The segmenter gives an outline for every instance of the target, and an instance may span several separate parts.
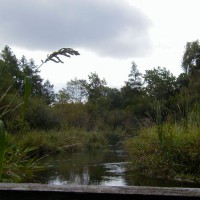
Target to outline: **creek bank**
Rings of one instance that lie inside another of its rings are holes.
[[[142,128],[137,137],[132,137],[126,141],[126,149],[129,154],[130,168],[135,172],[139,174],[143,174],[148,177],[153,177],[171,180],[177,180],[183,182],[189,182],[200,183],[200,156],[200,139],[199,135],[200,131],[200,127],[192,123],[186,127],[182,126],[184,125],[167,122],[161,126],[155,125],[151,127],[146,128]]]

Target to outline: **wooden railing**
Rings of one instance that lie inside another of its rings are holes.
[[[165,188],[157,187],[149,187],[141,186],[143,187],[131,186],[120,187],[110,186],[77,186],[67,185],[57,186],[53,185],[31,184],[8,184],[0,183],[0,200],[132,200],[165,199],[200,199],[200,188],[171,188],[163,187]]]

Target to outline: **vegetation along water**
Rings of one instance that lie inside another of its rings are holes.
[[[28,61],[24,56],[20,59],[16,58],[10,47],[6,46],[1,52],[0,61],[0,166],[2,173],[1,182],[19,182],[39,180],[35,176],[42,170],[47,170],[43,160],[48,156],[56,156],[60,153],[70,155],[81,152],[105,150],[112,144],[117,151],[119,146],[128,153],[123,162],[127,163],[128,172],[141,177],[149,177],[164,180],[175,180],[181,182],[192,182],[196,184],[200,182],[200,82],[200,58],[199,53],[200,49],[199,40],[186,43],[182,64],[183,71],[177,78],[165,68],[158,67],[148,70],[143,74],[139,72],[137,66],[133,61],[127,80],[121,88],[111,88],[107,86],[106,80],[94,72],[88,75],[88,80],[74,78],[74,80],[66,80],[66,86],[55,93],[49,80],[43,80],[39,74],[41,66],[47,61],[62,62],[60,56],[79,55],[77,51],[67,48],[63,48],[52,54],[38,67],[32,59]],[[31,77],[31,92],[26,94],[24,77]]]

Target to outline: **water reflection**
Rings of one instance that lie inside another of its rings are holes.
[[[126,170],[126,162],[124,162],[125,158],[124,156],[118,156],[116,152],[109,151],[105,152],[79,153],[69,154],[65,153],[50,157],[44,160],[45,164],[49,166],[47,170],[39,175],[37,182],[49,184],[61,185],[65,184],[86,185],[127,185],[123,177]]]
[[[133,174],[127,167],[126,156],[123,152],[107,151],[103,151],[99,152],[95,152],[85,153],[87,152],[70,154],[64,153],[54,156],[50,156],[43,161],[48,167],[46,171],[39,174],[39,178],[35,181],[39,183],[51,184],[58,185],[63,185],[67,184],[74,185],[93,185],[116,186],[124,186],[128,185],[147,186],[157,186],[180,187],[199,187],[199,185],[190,183],[182,183],[174,181],[166,181],[143,177],[144,176]]]

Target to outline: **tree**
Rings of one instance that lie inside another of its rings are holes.
[[[120,109],[122,108],[123,101],[121,93],[119,90],[120,89],[115,88],[111,88],[107,87],[105,89],[106,96],[105,94],[105,101],[107,105],[109,110]]]
[[[56,95],[56,99],[59,104],[66,104],[69,100],[70,96],[69,98],[69,95],[64,88],[60,90],[59,90],[57,94]]]
[[[177,108],[176,104],[177,86],[177,84],[176,77],[168,70],[165,68],[158,67],[151,70],[146,70],[146,73],[144,74],[144,78],[146,86],[145,89],[149,98],[148,99],[149,104],[151,109],[149,109],[149,112],[150,116],[156,119],[160,119],[163,121],[170,114],[175,112],[173,111]]]
[[[53,107],[48,106],[44,98],[41,98],[37,96],[34,96],[30,99],[29,104],[28,111],[26,117],[27,122],[28,122],[31,128],[40,129],[45,129],[47,130],[52,129],[59,128],[59,119],[57,115],[54,111]]]
[[[5,113],[10,113],[14,111],[19,107],[23,104],[23,98],[26,103],[24,107],[27,107],[29,97],[29,93],[36,98],[33,99],[40,99],[41,101],[46,103],[46,105],[50,105],[54,102],[55,96],[53,89],[53,86],[48,80],[43,83],[43,79],[39,76],[39,68],[44,64],[50,61],[57,63],[63,63],[59,56],[64,56],[69,57],[73,55],[79,55],[78,51],[76,51],[70,48],[63,48],[47,56],[47,58],[37,67],[33,59],[27,61],[24,55],[19,61],[8,46],[6,46],[0,55],[0,113],[0,118],[2,115],[2,110],[5,117]],[[27,85],[30,86],[29,82],[32,82],[32,88],[30,87],[26,88]],[[41,109],[37,111],[43,116]],[[11,118],[14,119],[14,115],[13,112]],[[22,119],[25,119],[25,114],[24,114]],[[21,112],[23,110],[17,109]],[[11,120],[7,118],[7,121]],[[26,113],[25,110],[23,113]]]
[[[85,87],[87,91],[88,97],[88,101],[94,103],[101,99],[102,99],[102,98],[105,94],[105,88],[107,87],[105,87],[107,83],[106,83],[105,79],[100,79],[97,73],[92,73],[88,76],[89,80],[89,83],[87,83],[86,82]]]
[[[193,42],[187,42],[185,49],[185,50],[182,61],[182,67],[185,73],[190,75],[190,74],[194,75],[197,71],[198,73],[200,69],[200,45],[198,40],[197,40]]]
[[[24,57],[26,56],[22,56],[22,57],[19,63],[20,63],[20,68],[22,72],[23,76],[22,77],[22,81],[24,76],[30,76],[32,79],[32,95],[42,96],[42,90],[43,84],[42,86],[43,79],[40,77],[38,68],[35,64],[34,60],[32,59],[30,59],[29,63],[26,58]]]
[[[70,102],[79,103],[83,102],[82,103],[86,102],[87,98],[87,91],[85,87],[86,83],[86,80],[79,79],[75,78],[75,79],[68,82],[67,83],[65,88],[63,88],[63,92],[64,90],[67,95],[68,93],[69,98],[68,101]]]
[[[0,60],[0,118],[4,120],[6,119],[10,120],[15,118],[15,114],[17,118],[18,117],[18,113],[16,112],[11,115],[8,115],[18,108],[19,105],[21,105],[21,99],[19,95],[19,91],[22,87],[22,83],[20,79],[21,73],[21,72],[18,66],[18,61],[16,57],[8,46],[5,46],[5,47],[0,55],[1,59]]]
[[[2,95],[13,83],[13,78],[7,67],[6,68],[5,64],[3,60],[0,60],[0,95]]]
[[[22,74],[19,68],[19,64],[17,59],[15,55],[13,53],[10,47],[6,46],[5,46],[0,55],[1,59],[2,57],[3,64],[2,62],[3,66],[4,76],[11,76],[13,80],[14,86],[15,88],[20,89],[22,86],[22,78],[21,80]]]
[[[128,82],[125,82],[127,86],[128,86],[134,89],[139,89],[137,90],[141,89],[142,85],[143,85],[142,82],[142,72],[141,74],[137,68],[137,66],[133,60],[132,64],[131,71],[128,77],[129,77]]]
[[[47,80],[46,80],[43,85],[42,88],[42,96],[45,100],[45,101],[48,105],[52,105],[55,101],[56,96],[54,92],[54,88],[53,90],[54,85],[49,82],[51,81]]]
[[[200,45],[198,40],[191,42],[187,42],[184,53],[182,63],[182,67],[186,75],[185,76],[185,82],[188,82],[188,91],[187,89],[188,94],[190,97],[191,102],[199,102],[200,90],[200,78],[199,80],[200,74]]]
[[[136,66],[135,62],[132,62],[131,70],[129,75],[128,76],[128,81],[124,83],[126,84],[121,89],[121,93],[123,100],[123,107],[126,111],[127,112],[131,112],[133,115],[142,116],[146,113],[145,112],[146,106],[144,102],[145,97],[145,93],[143,87],[142,72],[141,74],[137,68],[137,64]]]
[[[144,79],[146,84],[146,88],[147,94],[157,100],[166,99],[167,99],[171,96],[174,96],[176,93],[176,87],[177,89],[176,82],[176,78],[170,71],[165,68],[158,67],[151,70],[146,70],[146,72],[144,75]]]

